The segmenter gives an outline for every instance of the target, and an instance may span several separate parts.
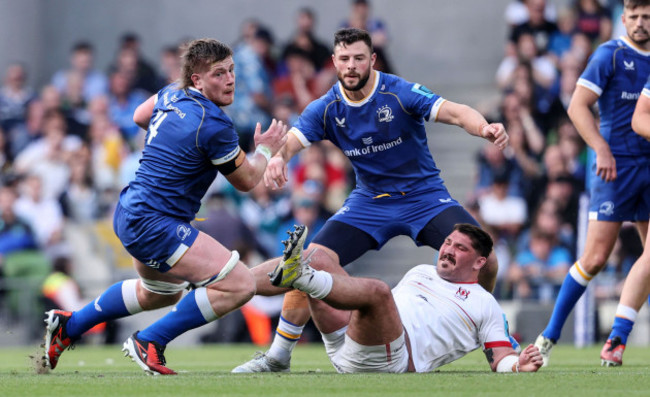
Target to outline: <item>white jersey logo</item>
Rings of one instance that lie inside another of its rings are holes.
[[[335,120],[338,127],[345,127],[345,118],[340,119],[337,117],[335,117]]]
[[[379,109],[377,110],[378,118],[379,122],[389,122],[391,121],[395,118],[392,114],[392,110],[388,105],[384,105]]]
[[[177,226],[177,228],[176,233],[180,240],[183,241],[191,234],[191,230],[188,226],[181,224]]]
[[[338,210],[335,215],[342,215],[348,212],[351,209],[347,206],[344,206]]]
[[[614,203],[611,201],[606,201],[601,204],[599,208],[599,213],[601,213],[607,216],[609,216],[613,215],[614,211]]]
[[[373,142],[373,138],[371,137],[364,137],[366,138],[362,138],[362,140],[363,144],[367,145],[371,145]]]
[[[102,309],[98,302],[99,302],[100,297],[97,297],[95,301],[94,302],[94,307],[96,311],[101,312],[102,312]]]
[[[635,70],[634,63],[634,61],[626,62],[628,61],[623,60],[624,66],[625,66],[625,70],[631,70],[631,71]]]

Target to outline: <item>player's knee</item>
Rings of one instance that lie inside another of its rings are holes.
[[[605,266],[607,262],[608,256],[603,253],[594,253],[585,258],[585,260],[580,262],[586,272],[592,275],[595,275],[601,271]]]
[[[310,245],[306,251],[306,255],[310,257],[311,261],[310,266],[316,270],[322,270],[326,271],[330,273],[339,273],[342,269],[340,265],[336,259],[322,249]]]
[[[255,295],[256,291],[256,284],[255,279],[252,273],[246,269],[248,271],[240,273],[235,281],[233,280],[234,283],[232,292],[235,299],[240,305],[242,305],[250,300]]]
[[[368,285],[363,287],[364,291],[368,291],[369,296],[375,297],[377,301],[382,302],[392,299],[392,295],[391,288],[385,283],[379,280],[369,280]]]

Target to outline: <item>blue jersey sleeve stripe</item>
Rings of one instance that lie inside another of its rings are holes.
[[[310,146],[311,142],[306,138],[302,132],[295,127],[292,127],[289,131],[289,133],[293,134],[305,148]]]
[[[212,164],[216,165],[220,165],[224,164],[233,159],[238,155],[241,150],[239,146],[236,147],[236,148],[225,156],[220,158],[211,160]]]
[[[442,98],[437,99],[432,106],[430,114],[427,121],[431,120],[436,121],[437,121],[438,114],[441,106],[445,101],[446,103],[446,99]]]
[[[650,88],[645,88],[642,90],[642,94],[647,97],[650,98]]]
[[[588,89],[593,92],[599,96],[601,96],[602,92],[601,88],[595,84],[583,78],[580,78],[577,83],[577,85],[579,85]]]

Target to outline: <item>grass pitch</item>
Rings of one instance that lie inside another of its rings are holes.
[[[600,367],[599,346],[581,349],[561,345],[554,348],[550,366],[535,374],[496,374],[491,372],[481,351],[477,351],[435,372],[427,374],[392,374],[340,375],[334,372],[321,345],[301,345],[295,350],[291,374],[229,374],[232,368],[251,358],[257,349],[251,345],[210,345],[188,348],[174,348],[173,343],[167,350],[166,355],[169,366],[179,372],[178,376],[148,376],[134,363],[122,356],[119,346],[79,346],[74,350],[65,352],[56,370],[49,373],[37,373],[32,357],[42,355],[37,346],[27,348],[9,348],[0,350],[0,396],[194,396],[198,395],[267,397],[272,396],[413,396],[421,395],[514,396],[619,396],[650,395],[650,348],[630,346],[625,353],[624,366],[616,368]]]

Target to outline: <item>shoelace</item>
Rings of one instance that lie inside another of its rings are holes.
[[[164,356],[164,347],[161,346],[155,343],[151,343],[153,344],[156,351],[157,360],[157,364],[164,366],[166,364],[166,360]]]

